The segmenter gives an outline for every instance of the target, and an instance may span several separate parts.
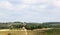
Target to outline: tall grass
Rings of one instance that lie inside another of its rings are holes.
[[[49,30],[27,30],[27,35],[60,35],[60,29],[51,29]],[[26,34],[25,31],[17,30],[12,30],[10,31],[0,31],[0,35],[25,35]]]
[[[51,30],[46,30],[44,34],[47,35],[60,35],[60,29],[49,29]]]

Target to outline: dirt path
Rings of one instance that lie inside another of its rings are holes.
[[[9,31],[9,29],[1,29],[0,31]]]
[[[37,30],[48,30],[53,28],[44,28],[42,29],[34,29]],[[1,29],[0,31],[12,31],[13,30],[8,29]],[[24,31],[26,30],[16,30],[14,28],[13,31]]]

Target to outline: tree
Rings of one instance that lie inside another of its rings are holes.
[[[43,26],[39,25],[38,26],[39,29],[43,28]]]

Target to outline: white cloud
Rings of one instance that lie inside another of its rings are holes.
[[[35,6],[29,4],[39,4],[39,3],[45,3],[45,2],[48,2],[48,0],[21,0],[21,1],[20,0],[9,0],[9,1],[20,1],[20,2],[23,2],[22,3],[15,6],[12,5],[11,3],[7,1],[3,1],[3,2],[1,2],[1,4],[0,4],[3,7],[9,9],[17,10],[18,11],[18,10],[23,10],[27,8],[29,9],[30,6],[32,7],[32,6],[36,8],[39,8],[38,10],[46,8],[47,6],[46,5],[39,5],[39,6],[37,6],[35,5]],[[26,4],[28,4],[26,5]],[[35,6],[36,6],[36,7]]]
[[[37,0],[22,0],[23,3],[36,3]]]
[[[46,9],[48,7],[45,5],[40,5],[39,8],[42,9]]]
[[[48,0],[8,0],[8,1],[0,1],[0,8],[6,9],[6,11],[0,11],[4,13],[0,13],[0,16],[5,18],[4,19],[9,19],[5,21],[15,21],[16,20],[20,21],[21,20],[21,21],[30,21],[31,23],[32,21],[37,21],[37,22],[40,22],[41,21],[41,22],[44,22],[44,21],[50,21],[51,20],[51,21],[54,21],[56,18],[58,21],[59,19],[57,19],[60,16],[60,12],[59,12],[60,10],[57,10],[58,8],[57,9],[54,8],[54,9],[51,9],[51,12],[49,8],[54,5],[55,7],[60,7],[60,1],[54,0],[54,1],[52,1],[52,3],[50,1],[48,2]],[[15,2],[21,2],[16,4],[16,5]],[[13,1],[13,3],[11,3]],[[48,8],[47,10],[46,8]],[[9,11],[8,9],[10,9]],[[52,4],[54,4],[52,5]],[[40,20],[40,19],[42,19]],[[14,4],[13,4],[14,3]],[[51,3],[51,4],[50,4]],[[50,5],[51,5],[51,6]],[[49,10],[48,10],[49,9]],[[5,17],[4,16],[5,16]],[[7,17],[6,17],[7,16]],[[1,19],[1,18],[0,18]],[[4,20],[3,21],[4,21]]]
[[[16,11],[21,10],[24,8],[28,6],[27,5],[21,4],[15,5],[15,6],[11,3],[8,1],[0,1],[0,8],[2,8],[10,10],[18,10]],[[18,0],[16,0],[16,1],[17,1]]]
[[[46,10],[48,7],[48,5],[41,5],[33,6],[35,5],[29,7],[31,8],[31,9],[35,11],[41,11],[39,12],[45,11],[46,11]]]
[[[1,8],[10,9],[12,10],[13,8],[13,6],[10,2],[6,1],[0,1],[0,6]]]
[[[3,13],[0,12],[0,17],[6,17],[7,15]]]
[[[60,9],[53,9],[51,13],[56,16],[60,16]]]
[[[15,10],[20,11],[21,11],[28,7],[30,5],[19,4],[21,5],[16,5],[15,8]]]
[[[17,1],[17,2],[22,0],[7,0],[10,1]]]
[[[57,7],[60,7],[60,0],[53,0],[53,5]]]
[[[48,1],[49,0],[22,0],[22,3],[29,4],[33,4],[40,3],[44,3]]]

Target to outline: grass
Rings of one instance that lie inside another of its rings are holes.
[[[50,29],[52,30],[47,30],[45,31],[45,35],[60,35],[60,29]]]
[[[27,32],[28,34],[26,35],[60,35],[60,29],[51,29],[49,30],[31,30],[33,31],[29,30]],[[25,32],[20,30],[12,30],[8,31],[0,31],[0,35],[25,35]]]
[[[10,33],[12,35],[25,35],[24,31],[2,31],[1,30],[0,35],[8,35]]]
[[[27,34],[23,31],[17,30],[18,31],[12,30],[8,31],[0,31],[0,35],[24,35]],[[43,35],[42,32],[43,31],[36,31],[38,30],[34,31],[28,30],[27,32],[28,34],[26,35],[41,35],[39,34]]]

